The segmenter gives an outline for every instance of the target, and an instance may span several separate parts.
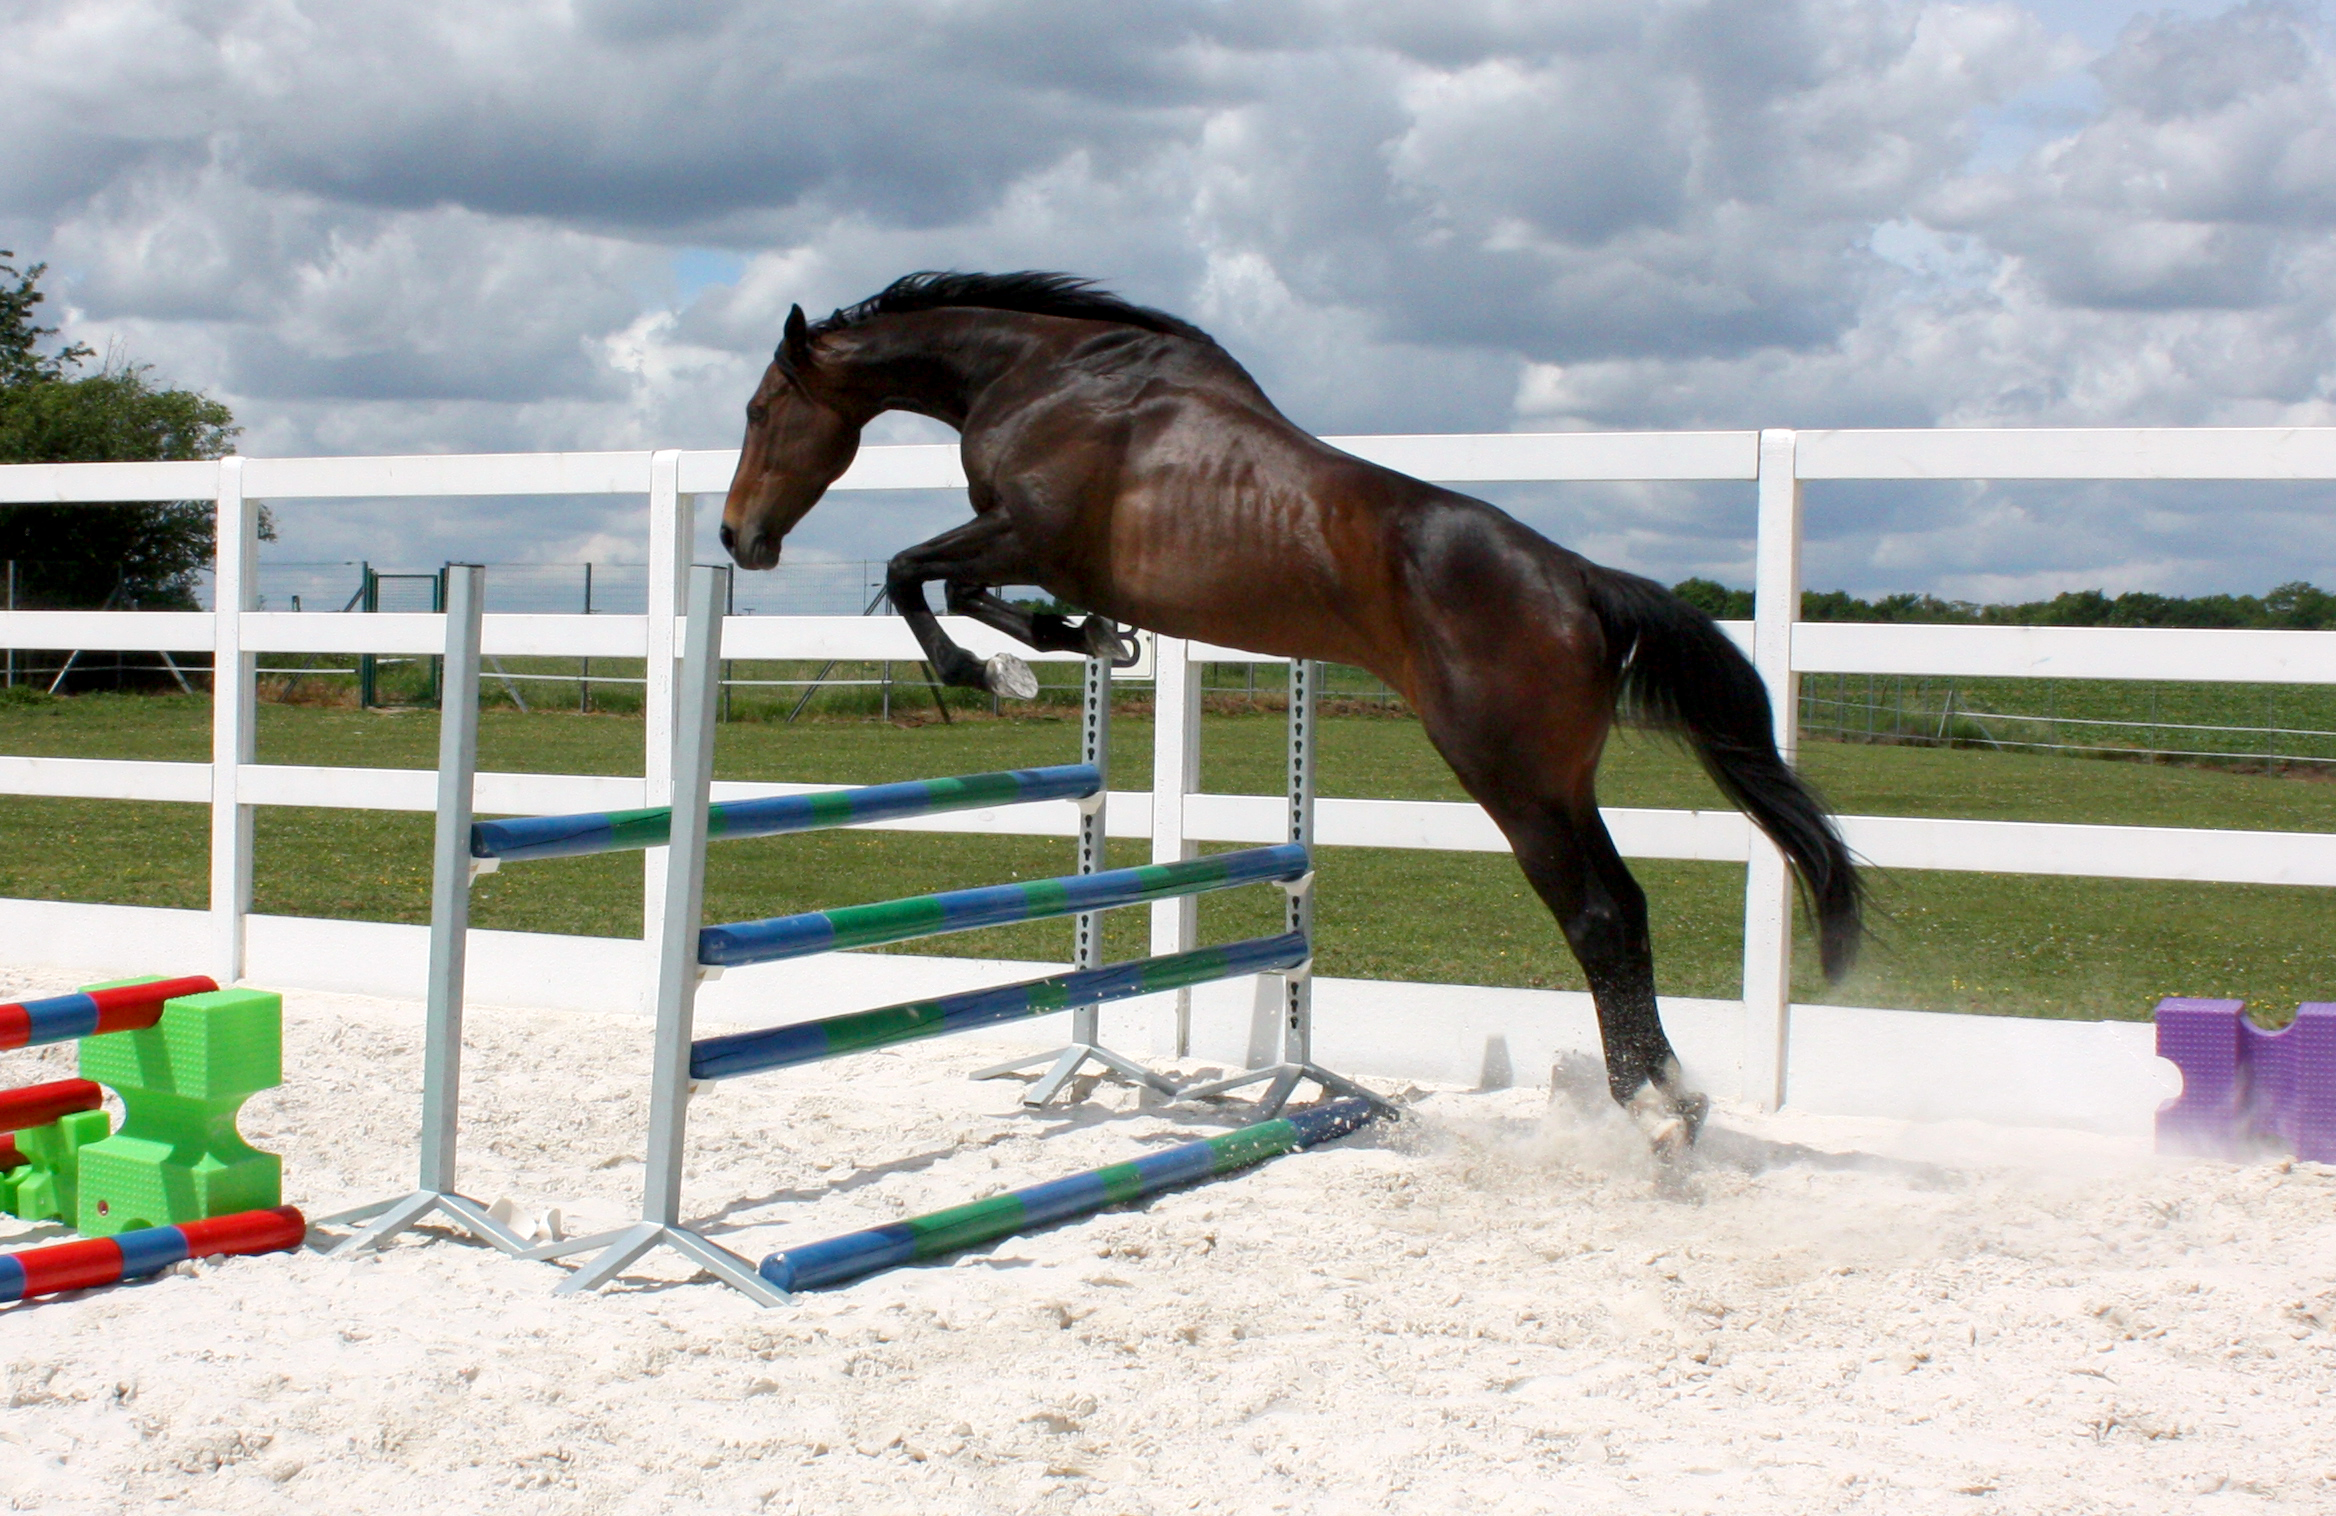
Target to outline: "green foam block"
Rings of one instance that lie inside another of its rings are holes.
[[[172,999],[155,1027],[83,1038],[79,1046],[80,1075],[111,1087],[124,1103],[121,1130],[80,1150],[74,1225],[85,1236],[102,1237],[137,1228],[167,1225],[281,1205],[281,1158],[251,1147],[236,1128],[237,1112],[250,1095],[282,1083],[282,1009],[280,995],[253,989],[228,989]]]
[[[103,1109],[68,1113],[55,1122],[14,1133],[16,1145],[27,1160],[26,1165],[0,1176],[0,1211],[26,1221],[60,1220],[71,1226],[76,1220],[80,1152],[106,1138],[111,1130],[111,1119]]]

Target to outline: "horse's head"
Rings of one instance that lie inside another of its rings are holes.
[[[783,338],[747,410],[748,424],[741,456],[726,502],[720,539],[737,563],[745,569],[768,569],[778,562],[783,539],[854,460],[863,420],[848,416],[821,398],[806,320],[800,306],[792,308]]]

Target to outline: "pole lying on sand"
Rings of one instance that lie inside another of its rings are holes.
[[[0,1050],[39,1046],[118,1031],[149,1029],[159,1021],[168,999],[218,991],[219,985],[208,976],[190,976],[113,987],[0,1005]]]
[[[838,1284],[905,1263],[919,1261],[1233,1171],[1353,1132],[1377,1115],[1371,1100],[1349,1097],[1117,1164],[902,1221],[774,1253],[761,1262],[759,1275],[781,1290],[792,1291]]]
[[[299,1209],[288,1206],[126,1231],[104,1238],[91,1238],[0,1255],[0,1304],[79,1289],[106,1286],[157,1273],[186,1259],[286,1251],[302,1245],[307,1224]]]

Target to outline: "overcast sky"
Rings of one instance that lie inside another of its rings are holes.
[[[1876,0],[1229,0],[867,0],[781,4],[699,0],[335,4],[0,0],[9,44],[1,55],[0,245],[42,260],[67,334],[230,401],[253,455],[736,445],[741,407],[793,301],[818,314],[916,268],[1069,268],[1208,326],[1300,423],[1322,432],[1868,425],[2336,423],[2336,66],[2317,6]],[[2296,576],[2336,585],[2336,498],[2321,490],[1813,490],[1812,583],[1999,597],[2078,587],[2257,590]],[[287,509],[278,558],[639,560],[631,506],[499,503],[465,511]],[[1648,573],[1749,582],[1749,489],[1508,490],[1497,497],[1570,545]],[[963,514],[961,500],[831,500],[797,535],[803,556],[881,557]],[[934,437],[932,425],[900,417],[870,440]]]

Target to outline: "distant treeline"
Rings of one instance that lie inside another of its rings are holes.
[[[2187,597],[2133,591],[2112,597],[2097,589],[2065,592],[2050,599],[2013,604],[1983,604],[1912,593],[1893,594],[1869,602],[1842,591],[1804,591],[1801,618],[1808,621],[2001,624],[2064,626],[2319,629],[2336,628],[2336,595],[2301,580],[2277,586],[2262,596],[2221,594]],[[1732,589],[1708,579],[1692,578],[1673,586],[1677,595],[1719,619],[1751,619],[1755,601],[1753,591]]]

